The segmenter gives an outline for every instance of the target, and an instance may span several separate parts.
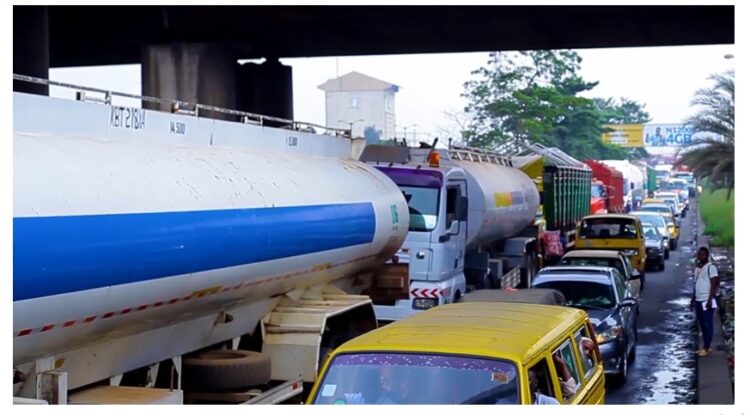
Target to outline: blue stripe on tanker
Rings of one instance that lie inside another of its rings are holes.
[[[13,293],[14,301],[150,280],[171,276],[254,263],[341,248],[373,242],[375,232],[375,212],[371,203],[200,211],[14,218],[14,268]]]

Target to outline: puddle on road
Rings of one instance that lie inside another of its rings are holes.
[[[667,302],[667,304],[683,307],[689,307],[690,303],[690,298],[688,297],[679,297],[681,298],[674,299]]]
[[[647,334],[651,334],[657,332],[651,327],[646,327],[644,328],[639,328],[638,330],[638,334],[641,335]],[[640,346],[639,347],[640,349]]]
[[[664,339],[657,344],[638,346],[638,358],[641,363],[649,366],[648,370],[649,374],[642,379],[640,387],[641,391],[640,403],[653,404],[691,404],[696,402],[696,358],[694,354],[696,333],[693,313],[688,308],[690,299],[685,288],[689,287],[689,282],[685,283],[680,297],[669,301],[670,308],[663,323],[655,330],[664,334]]]

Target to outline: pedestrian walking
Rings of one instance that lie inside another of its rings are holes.
[[[712,351],[711,346],[714,328],[713,325],[713,312],[716,307],[717,309],[716,296],[719,284],[718,271],[716,266],[710,262],[709,248],[705,247],[700,247],[697,252],[696,257],[695,282],[691,305],[695,310],[702,334],[703,344],[695,353],[701,357],[708,355]]]

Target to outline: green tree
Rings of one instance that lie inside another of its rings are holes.
[[[720,74],[714,74],[710,78],[713,82],[712,87],[696,90],[690,105],[698,107],[698,112],[685,121],[693,126],[696,135],[703,134],[707,136],[696,139],[679,153],[677,163],[686,165],[692,169],[697,178],[707,178],[715,187],[728,187],[727,198],[728,201],[734,187],[734,101],[735,97],[734,78],[734,71],[730,71]]]
[[[366,140],[367,144],[379,144],[380,142],[381,132],[376,129],[374,125],[372,126],[367,126],[364,130],[363,134]]]
[[[607,124],[643,124],[651,121],[649,113],[645,110],[644,105],[636,101],[623,97],[618,100],[611,98],[594,98],[593,102],[602,114],[603,121]]]
[[[644,124],[651,121],[650,115],[645,109],[644,105],[636,101],[621,97],[618,101],[613,98],[594,98],[594,103],[601,113],[604,124]],[[628,158],[631,160],[642,160],[647,159],[649,155],[645,148],[639,147],[628,149]],[[608,132],[612,130],[604,130]]]
[[[579,74],[581,59],[577,52],[566,50],[552,51],[492,52],[487,66],[472,72],[479,78],[466,83],[464,96],[470,101],[465,111],[472,115],[472,123],[469,128],[468,141],[471,146],[493,149],[509,141],[537,142],[547,146],[557,147],[578,159],[597,158],[627,158],[627,150],[605,143],[601,139],[602,127],[611,117],[606,117],[595,101],[578,95],[595,87],[598,82],[586,82]],[[633,112],[629,102],[619,110],[625,113]]]

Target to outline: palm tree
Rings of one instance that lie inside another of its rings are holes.
[[[718,187],[729,187],[727,198],[731,195],[734,185],[734,71],[729,71],[725,73],[712,75],[710,79],[714,81],[714,85],[709,88],[703,88],[696,91],[690,105],[701,107],[698,112],[685,121],[692,125],[695,133],[708,133],[710,137],[697,139],[680,151],[677,163],[686,165],[692,169],[696,178],[707,178],[710,182]]]

